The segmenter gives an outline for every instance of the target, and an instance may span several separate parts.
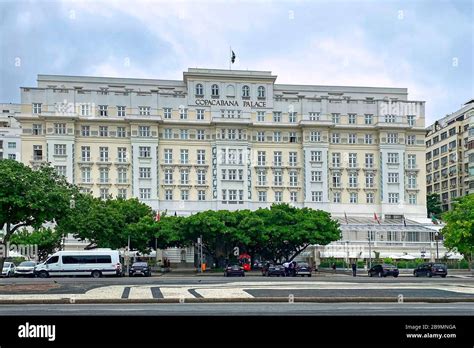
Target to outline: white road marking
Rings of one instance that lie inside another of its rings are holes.
[[[135,286],[131,287],[130,292],[128,298],[131,299],[149,299],[153,298],[153,296],[151,290],[151,286]]]
[[[204,288],[200,289],[196,289],[195,291],[199,294],[205,298],[251,298],[255,297],[251,295],[242,289],[237,288],[229,289],[230,288],[222,289],[215,289],[217,288],[209,289]]]
[[[175,299],[184,298],[195,298],[195,296],[188,292],[189,287],[160,287],[160,290],[163,296],[163,298],[177,298]]]

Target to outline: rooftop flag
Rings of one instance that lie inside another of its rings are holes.
[[[380,225],[380,221],[375,212],[374,214],[374,219],[376,220],[379,225]]]

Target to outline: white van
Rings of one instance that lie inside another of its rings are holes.
[[[78,251],[60,251],[53,254],[44,262],[35,267],[35,275],[41,278],[46,278],[52,276],[80,276],[89,275],[95,278],[108,275],[118,276],[122,276],[122,266],[119,257],[119,251],[108,249],[94,249],[96,250]]]

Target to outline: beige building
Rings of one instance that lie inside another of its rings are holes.
[[[443,211],[449,210],[453,199],[474,192],[474,99],[464,105],[461,109],[437,121],[427,129],[426,146],[426,176],[427,194],[439,194]]]

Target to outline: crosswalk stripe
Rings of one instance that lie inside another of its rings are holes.
[[[180,287],[179,288],[175,287],[161,287],[160,289],[163,296],[163,298],[178,298],[176,299],[183,298],[195,298],[188,290],[188,288]]]
[[[206,298],[252,298],[255,297],[251,295],[242,289],[238,288],[224,289],[210,289],[205,288],[201,289],[195,289],[195,291],[203,297]]]
[[[149,299],[153,298],[152,292],[150,287],[134,286],[135,287],[131,287],[130,293],[128,298],[131,299]]]

